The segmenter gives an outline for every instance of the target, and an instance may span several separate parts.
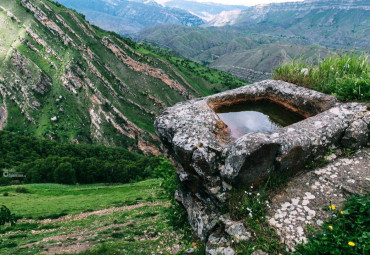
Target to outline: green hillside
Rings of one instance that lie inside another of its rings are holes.
[[[157,114],[166,107],[187,99],[206,95],[243,85],[241,81],[227,74],[209,69],[189,61],[161,54],[111,32],[107,32],[89,24],[83,16],[54,2],[46,0],[0,0],[0,60],[0,129],[33,135],[62,142],[85,143],[95,143],[120,146],[146,153],[157,154],[159,142],[154,133],[152,124]],[[206,73],[214,74],[211,78]]]

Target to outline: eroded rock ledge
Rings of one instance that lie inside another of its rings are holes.
[[[222,227],[225,234],[225,220],[221,221],[219,209],[226,201],[228,192],[234,187],[245,187],[266,177],[273,172],[292,172],[297,171],[316,158],[323,155],[332,147],[347,147],[356,148],[367,145],[369,141],[370,112],[365,104],[353,103],[344,104],[337,101],[334,97],[281,81],[268,80],[208,97],[180,103],[166,110],[155,122],[155,128],[158,135],[177,165],[177,170],[181,180],[185,185],[186,189],[178,192],[175,198],[187,208],[190,223],[200,239],[204,241],[217,239],[227,244],[227,240],[217,234]],[[305,120],[269,133],[256,132],[247,134],[237,139],[229,138],[227,127],[216,114],[214,110],[223,105],[230,105],[240,102],[261,99],[269,100],[280,104],[306,117]],[[238,233],[238,235],[248,236],[248,233]]]

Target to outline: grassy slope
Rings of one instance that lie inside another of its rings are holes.
[[[204,96],[244,84],[235,78],[223,73],[205,68],[204,72],[215,74],[213,79],[208,79],[194,72],[186,66],[176,66],[171,62],[166,62],[165,57],[142,45],[137,44],[116,34],[104,31],[96,27],[91,27],[80,14],[47,0],[30,1],[34,6],[46,14],[48,20],[57,25],[74,42],[66,44],[60,35],[35,18],[33,12],[21,5],[21,0],[0,0],[0,5],[15,15],[20,22],[11,19],[4,10],[0,10],[0,41],[5,42],[0,45],[0,89],[8,95],[5,99],[10,114],[5,127],[10,130],[53,139],[59,141],[71,141],[76,139],[81,143],[102,143],[106,145],[118,145],[137,149],[139,138],[149,142],[155,146],[159,144],[150,136],[155,133],[152,124],[156,116],[163,108],[192,97]],[[114,54],[103,42],[103,38],[109,38],[121,53],[122,58]],[[42,88],[42,77],[48,77],[43,94],[36,92],[35,88]],[[169,80],[177,83],[184,91],[172,88],[164,82]],[[30,29],[47,44],[43,45],[25,30]],[[153,68],[153,73],[159,74],[164,80],[146,73],[147,66]],[[76,79],[82,87],[76,86]],[[145,69],[135,68],[146,65]],[[57,121],[50,120],[56,115]],[[132,122],[138,129],[132,126],[128,121]],[[68,87],[75,88],[74,93]],[[20,56],[17,62],[16,53]],[[124,63],[129,59],[132,63]]]
[[[111,249],[127,254],[169,253],[178,244],[181,248],[189,247],[189,243],[181,243],[181,233],[175,233],[165,219],[165,209],[168,205],[168,201],[163,198],[163,191],[160,186],[161,180],[157,179],[131,184],[116,186],[92,185],[70,186],[49,184],[37,185],[23,185],[30,192],[24,194],[14,192],[17,187],[13,186],[0,188],[0,193],[9,192],[9,197],[0,196],[0,203],[9,207],[17,216],[36,219],[34,220],[20,220],[16,226],[7,228],[0,245],[0,254],[38,254],[43,251],[63,253],[69,251],[80,252],[84,250],[99,247],[103,242]],[[53,220],[36,220],[40,218],[54,217],[61,212],[75,217],[71,219],[60,218]],[[96,211],[106,208],[115,208],[115,211],[110,210],[98,213]],[[90,215],[82,214],[91,212]],[[77,248],[77,243],[82,250]]]
[[[278,80],[282,80],[296,84],[300,86],[307,87],[327,94],[331,94],[343,101],[359,101],[370,102],[370,66],[368,57],[364,55],[360,56],[352,55],[345,55],[341,57],[332,56],[322,61],[316,65],[310,65],[304,62],[294,62],[289,64],[285,64],[277,68],[274,73],[274,78]]]

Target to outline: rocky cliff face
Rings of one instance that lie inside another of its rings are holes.
[[[221,254],[230,254],[231,239],[236,237],[246,239],[250,238],[249,234],[238,223],[233,221],[225,215],[225,208],[232,190],[239,189],[244,190],[251,185],[256,184],[274,173],[279,175],[295,172],[302,169],[310,162],[326,154],[329,148],[340,147],[358,148],[369,144],[370,114],[366,104],[351,103],[347,104],[340,104],[334,97],[283,82],[267,80],[244,87],[204,98],[181,103],[167,109],[155,122],[156,131],[158,135],[176,164],[180,180],[186,187],[176,193],[176,198],[187,210],[190,224],[199,238],[208,243],[209,250],[215,250],[215,255],[218,248],[222,248]],[[236,139],[230,137],[226,126],[217,115],[214,110],[223,105],[229,105],[261,99],[265,99],[276,102],[307,118],[295,124],[268,133],[264,132],[253,132]],[[239,229],[236,233],[231,230]]]
[[[155,116],[165,107],[187,99],[210,93],[212,89],[221,85],[214,85],[200,78],[204,85],[200,92],[189,84],[198,86],[196,81],[184,75],[158,54],[153,58],[153,52],[113,33],[106,32],[88,23],[80,14],[47,0],[0,0],[0,128],[66,142],[97,143],[108,145],[119,145],[148,153],[159,154],[159,143],[152,126]]]

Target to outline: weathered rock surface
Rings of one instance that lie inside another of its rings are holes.
[[[208,240],[207,244],[206,249],[207,254],[212,255],[233,255],[236,253],[235,252],[231,247],[230,248],[231,244],[230,240],[226,239],[223,235],[219,234],[211,234],[211,235]]]
[[[228,220],[222,218],[218,210],[226,200],[228,192],[234,187],[245,187],[266,177],[273,172],[295,172],[300,170],[308,163],[325,154],[330,148],[343,146],[353,148],[365,147],[369,142],[369,131],[370,113],[365,104],[353,103],[344,104],[337,101],[334,97],[281,81],[268,80],[200,99],[196,99],[180,103],[166,110],[155,122],[156,132],[167,149],[170,155],[176,162],[181,181],[186,185],[186,195],[177,200],[184,205],[189,214],[189,221],[199,237],[203,240],[209,240],[212,236],[212,240],[207,247],[208,253],[216,252],[214,242],[219,242],[222,249],[217,251],[225,255],[225,243],[229,242],[235,234],[228,226]],[[305,117],[303,121],[268,133],[258,132],[249,133],[237,139],[229,137],[227,127],[214,111],[219,107],[247,101],[261,100],[259,99],[274,101]],[[225,240],[214,235],[215,229],[223,231]],[[307,190],[306,200],[312,198]],[[218,225],[208,223],[220,220]],[[211,213],[206,214],[209,210],[204,208],[212,208]],[[234,225],[234,229],[240,230],[239,226]]]
[[[213,213],[211,209],[206,206],[199,201],[193,198],[191,193],[182,193],[181,191],[177,191],[175,195],[175,199],[185,206],[188,214],[189,223],[190,222],[192,227],[195,231],[197,235],[201,240],[205,241],[208,236],[208,233],[213,230],[217,223],[217,214]]]
[[[292,180],[286,188],[273,197],[269,213],[269,223],[276,229],[282,240],[292,250],[297,242],[305,242],[307,237],[305,231],[307,224],[318,229],[322,223],[331,217],[332,213],[328,210],[323,210],[324,207],[328,208],[330,204],[334,204],[337,210],[341,210],[343,202],[348,195],[355,194],[367,194],[370,190],[369,182],[370,180],[370,148],[364,148],[350,157],[342,158],[338,159],[324,167],[315,170],[296,177]]]

